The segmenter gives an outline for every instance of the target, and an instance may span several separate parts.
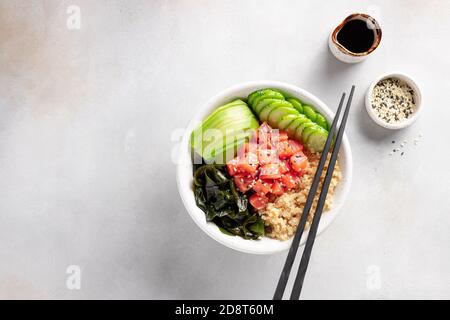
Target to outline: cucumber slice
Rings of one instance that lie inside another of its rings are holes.
[[[261,96],[254,98],[253,103],[255,106],[261,101],[267,99],[273,99],[280,100],[284,100],[284,98],[280,93],[275,91],[271,91]]]
[[[289,114],[282,117],[278,124],[278,129],[283,130],[285,130],[293,121],[293,120],[297,119],[297,114]]]
[[[301,125],[302,123],[300,119],[298,118],[296,118],[290,123],[286,129],[285,129],[288,134],[288,135],[290,138],[294,138],[297,127]]]
[[[310,122],[312,121],[303,114],[299,114],[298,116],[300,120],[301,119],[302,122]]]
[[[310,134],[308,140],[307,145],[310,150],[314,152],[322,152],[329,134],[326,130],[318,130]]]
[[[316,112],[312,106],[308,105],[303,105],[303,112],[311,121],[315,122],[316,120]]]
[[[307,127],[303,130],[301,136],[302,134],[302,139],[307,145],[308,139],[312,133],[323,130],[323,128],[319,126],[315,123],[313,124],[315,125]]]
[[[295,133],[297,128],[304,123],[308,123],[311,122],[310,120],[303,115],[299,114],[288,126],[285,130],[286,130],[289,136],[290,137],[295,139]]]
[[[305,122],[303,123],[296,129],[295,134],[295,138],[298,140],[304,142],[302,143],[306,143],[306,140],[303,139],[303,131],[305,131],[308,127],[312,127],[316,125],[313,122],[309,121],[310,122]]]
[[[279,123],[284,116],[289,115],[297,115],[299,114],[297,110],[295,108],[285,106],[287,107],[278,107],[271,112],[270,113],[267,120],[268,123],[271,127],[280,129],[279,124]]]
[[[301,103],[298,99],[294,98],[288,98],[287,101],[289,101],[294,107],[298,112],[303,114],[304,113],[302,104]]]
[[[293,109],[291,104],[289,102],[282,100],[278,100],[268,105],[261,110],[258,116],[259,116],[259,120],[262,122],[267,121],[269,117],[269,114],[276,108],[286,107],[291,108]]]
[[[268,121],[267,120],[270,113],[271,112],[277,108],[278,107],[273,104],[277,102],[273,102],[262,109],[258,116],[261,123],[262,122]]]
[[[259,114],[263,108],[270,104],[274,102],[279,101],[279,99],[263,99],[258,102],[258,104],[254,104],[252,108],[255,112],[258,116]]]
[[[255,91],[248,96],[248,103],[252,106],[258,104],[256,103],[264,97],[265,98],[274,98],[284,100],[284,96],[280,93],[274,90],[270,89],[263,89]]]
[[[322,114],[316,113],[316,119],[315,121],[318,125],[326,130],[328,130],[328,123],[324,116],[320,115]]]

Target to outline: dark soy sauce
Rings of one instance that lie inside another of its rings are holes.
[[[366,21],[356,19],[348,22],[344,25],[337,35],[337,41],[344,47],[349,51],[355,53],[363,53],[368,51],[371,47],[375,41],[375,37],[374,30],[368,28]]]

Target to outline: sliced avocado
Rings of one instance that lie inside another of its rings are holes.
[[[223,135],[213,136],[210,141],[204,141],[205,145],[202,146],[202,152],[204,160],[209,160],[215,158],[219,154],[225,154],[228,149],[235,147],[239,147],[241,142],[246,139],[248,139],[253,135],[253,131],[248,129],[246,130],[233,130],[229,132],[224,132]]]
[[[231,143],[227,145],[222,149],[219,148],[215,150],[214,154],[205,162],[209,163],[213,162],[217,164],[224,164],[228,162],[233,159],[236,155],[238,151],[242,146],[243,144],[249,140],[249,137],[244,137],[234,141],[234,143]]]
[[[212,120],[215,119],[217,114],[221,114],[223,116],[225,112],[229,112],[229,110],[234,110],[238,109],[242,110],[246,109],[251,112],[246,103],[239,99],[238,99],[231,102],[221,106],[214,110],[202,123],[203,126]]]
[[[201,128],[204,130],[210,128],[215,128],[220,129],[221,127],[225,127],[229,124],[233,124],[234,120],[239,122],[243,120],[246,121],[251,121],[256,120],[253,114],[247,106],[243,107],[238,105],[236,106],[232,106],[226,109],[225,109],[218,113],[214,113],[212,117],[208,117],[202,124]]]
[[[225,109],[227,109],[234,106],[238,106],[243,105],[247,106],[247,104],[243,101],[241,99],[237,99],[219,107],[212,112],[208,117],[209,118],[213,117],[213,114],[220,112]]]
[[[206,160],[212,159],[216,153],[226,149],[230,139],[235,142],[249,136],[248,129],[256,130],[259,126],[259,122],[247,105],[242,100],[238,100],[217,108],[199,125],[191,132],[190,143],[193,149]],[[236,146],[236,142],[231,144]]]

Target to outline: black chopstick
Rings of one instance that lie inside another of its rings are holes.
[[[283,296],[285,289],[296,255],[306,223],[320,180],[320,179],[335,132],[338,120],[343,104],[345,97],[345,93],[343,93],[336,114],[334,118],[319,162],[305,205],[300,221],[295,234],[287,257],[274,294],[273,299],[276,300],[281,300]]]
[[[343,136],[348,117],[355,86],[352,86],[351,90],[340,126],[333,149],[331,157],[323,184],[316,209],[305,246],[301,259],[299,267],[292,291],[290,299],[295,300],[299,299],[304,280],[317,232],[322,213],[329,187],[332,177]]]

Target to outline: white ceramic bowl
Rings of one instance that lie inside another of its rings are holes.
[[[247,240],[237,237],[223,234],[215,224],[206,221],[204,212],[196,206],[193,190],[193,167],[191,159],[189,140],[192,131],[196,125],[216,108],[236,98],[245,98],[253,91],[264,88],[274,88],[279,89],[312,105],[331,122],[333,113],[322,101],[312,94],[296,86],[280,82],[265,81],[243,83],[229,88],[221,92],[208,101],[198,112],[190,122],[181,142],[177,167],[177,182],[180,195],[187,210],[194,222],[208,235],[220,243],[228,247],[245,253],[262,254],[271,254],[288,250],[292,241],[281,241],[264,237],[259,240]],[[352,177],[352,157],[348,138],[344,136],[339,155],[339,159],[343,174],[343,178],[335,193],[332,210],[323,213],[318,230],[318,235],[327,228],[335,218],[344,202],[350,186]],[[302,245],[306,240],[307,232],[305,232],[301,240]],[[338,102],[338,95],[336,95],[336,105]]]
[[[418,117],[421,111],[422,103],[422,94],[419,87],[415,81],[410,77],[404,74],[398,73],[390,73],[388,74],[384,74],[380,76],[372,82],[366,93],[365,102],[366,109],[371,119],[377,124],[382,127],[389,129],[401,129],[406,127],[412,124]],[[415,96],[415,101],[416,103],[415,110],[409,118],[399,123],[388,123],[384,121],[377,116],[373,110],[370,98],[372,94],[373,90],[377,83],[388,78],[396,78],[401,80],[405,82],[413,89]]]

